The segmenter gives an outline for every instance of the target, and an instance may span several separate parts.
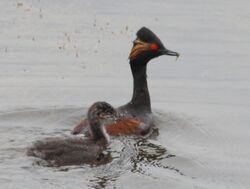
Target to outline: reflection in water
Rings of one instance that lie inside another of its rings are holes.
[[[96,162],[87,165],[85,164],[79,165],[48,168],[45,163],[38,159],[24,157],[27,164],[23,165],[18,158],[23,157],[25,149],[31,145],[31,143],[39,139],[44,139],[44,135],[47,137],[71,137],[69,128],[73,127],[68,125],[75,125],[79,119],[79,109],[65,110],[52,110],[21,112],[16,112],[10,115],[4,115],[0,116],[6,123],[1,125],[1,139],[3,144],[8,144],[8,146],[2,147],[2,155],[0,159],[4,164],[11,159],[10,165],[13,166],[13,171],[17,169],[18,165],[26,169],[21,169],[21,173],[25,172],[36,178],[42,175],[41,179],[47,178],[48,176],[55,180],[63,178],[65,180],[77,177],[79,178],[77,182],[86,184],[91,188],[122,188],[122,180],[126,177],[131,177],[140,175],[152,178],[159,178],[174,174],[178,176],[185,175],[177,168],[178,158],[168,152],[168,150],[159,142],[158,138],[159,132],[165,135],[164,128],[169,132],[170,138],[180,125],[187,125],[191,122],[179,117],[171,114],[157,114],[156,127],[150,135],[145,138],[134,136],[113,138],[107,148]],[[3,134],[10,133],[11,139]],[[187,163],[182,158],[181,163]],[[40,174],[33,174],[34,171]],[[18,116],[18,122],[15,120]]]
[[[117,154],[119,152],[120,157],[113,158],[113,161],[109,163],[102,168],[99,168],[97,173],[95,174],[94,178],[89,180],[90,183],[89,186],[96,189],[109,187],[116,188],[121,188],[116,186],[116,182],[119,178],[122,175],[126,172],[134,173],[138,173],[146,176],[155,177],[150,173],[153,168],[158,168],[165,169],[169,171],[173,171],[181,176],[185,175],[180,170],[170,165],[166,165],[163,161],[170,158],[174,158],[175,156],[167,152],[166,148],[160,145],[153,143],[157,141],[141,138],[123,138],[120,140],[124,139],[123,146],[122,150],[114,152],[114,149],[112,152]]]
[[[162,168],[174,171],[180,174],[180,175],[184,175],[180,170],[174,167],[166,165],[161,164],[161,160],[162,160],[175,157],[175,155],[169,154],[166,149],[166,148],[160,145],[157,145],[152,143],[145,139],[141,139],[136,142],[134,146],[136,151],[137,152],[135,156],[131,158],[131,162],[133,165],[132,172],[137,172],[142,174],[146,174],[146,169],[143,169],[143,167],[153,166],[155,167]]]
[[[117,177],[103,176],[99,176],[95,177],[96,178],[90,180],[91,185],[89,186],[96,189],[106,188],[104,187],[108,186],[109,186],[109,187],[113,185],[113,188],[115,188],[114,184],[117,179]]]
[[[166,165],[166,163],[164,160],[175,157],[175,155],[168,153],[167,149],[164,146],[157,144],[157,137],[159,134],[158,128],[155,128],[151,134],[146,138],[142,138],[137,136],[133,137],[122,137],[112,140],[109,147],[103,152],[97,160],[93,162],[89,165],[95,171],[91,172],[94,173],[89,180],[89,187],[98,189],[112,186],[115,188],[116,182],[124,173],[129,172],[132,174],[137,173],[141,174],[145,176],[149,176],[154,178],[154,174],[151,173],[154,168],[163,169],[177,173],[180,175],[184,175],[180,170],[170,165]],[[59,171],[67,172],[72,170],[78,168],[85,170],[86,167],[82,165],[78,165],[77,167],[70,167],[64,166],[59,168]],[[44,161],[38,160],[36,162],[37,165],[48,166],[52,166],[44,163]],[[120,140],[120,145],[116,143]]]

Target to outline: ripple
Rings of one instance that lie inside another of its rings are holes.
[[[77,108],[71,107],[69,108],[64,108],[21,110],[0,114],[1,121],[0,124],[0,140],[5,146],[0,148],[2,155],[0,159],[1,168],[9,170],[9,174],[17,171],[20,174],[27,174],[38,182],[42,183],[44,179],[48,179],[52,182],[60,178],[69,177],[66,175],[72,175],[72,177],[79,176],[77,183],[86,182],[89,187],[98,188],[102,188],[107,186],[119,188],[119,180],[126,175],[140,175],[154,179],[163,179],[167,178],[176,179],[192,179],[195,177],[189,172],[201,166],[197,162],[189,157],[185,156],[185,149],[181,154],[178,149],[183,150],[187,145],[189,139],[191,144],[198,144],[203,140],[194,137],[201,135],[203,139],[212,134],[201,127],[198,121],[185,115],[170,113],[166,113],[159,111],[155,111],[155,122],[156,127],[152,135],[147,138],[141,138],[136,136],[112,138],[111,143],[104,153],[107,154],[107,160],[99,164],[57,167],[52,168],[48,167],[39,160],[25,156],[25,148],[29,147],[34,141],[43,139],[49,137],[69,137],[71,128],[77,123],[86,112],[86,108]]]

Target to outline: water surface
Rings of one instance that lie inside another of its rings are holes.
[[[130,0],[125,1],[109,0],[104,2],[75,0],[68,1],[64,0],[45,1],[35,0],[1,0],[0,5],[0,175],[0,184],[1,188],[111,188],[226,188],[249,188],[250,182],[250,132],[249,128],[250,116],[250,48],[249,1],[243,0],[238,1],[228,0],[215,1],[179,0],[134,1]],[[112,155],[109,163],[97,166],[88,165],[54,168],[37,165],[34,158],[25,156],[26,150],[34,141],[52,136],[68,137],[73,126],[75,126],[86,112],[86,108],[96,101],[104,100],[117,107],[129,101],[132,91],[132,78],[127,58],[137,30],[143,26],[147,26],[157,34],[168,49],[180,52],[181,56],[177,61],[172,57],[159,57],[148,64],[148,76],[152,105],[156,118],[159,135],[146,139],[130,137],[112,139],[107,152]]]

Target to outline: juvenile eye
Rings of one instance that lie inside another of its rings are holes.
[[[156,43],[152,43],[150,46],[151,50],[157,50],[158,49],[158,45]]]

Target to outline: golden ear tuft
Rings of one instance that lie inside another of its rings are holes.
[[[131,51],[129,58],[131,60],[133,60],[139,56],[141,52],[142,53],[144,51],[146,51],[150,49],[150,44],[142,41],[141,40],[137,38],[134,42],[133,40],[133,44],[134,44]]]

